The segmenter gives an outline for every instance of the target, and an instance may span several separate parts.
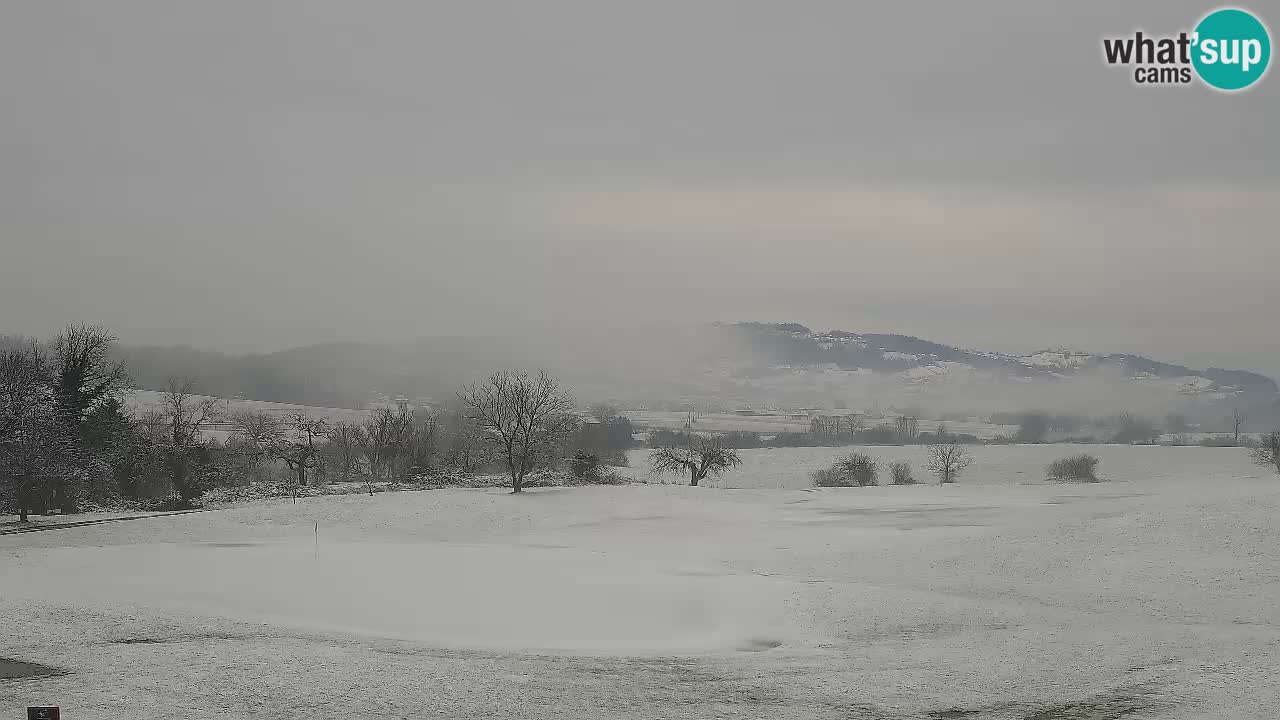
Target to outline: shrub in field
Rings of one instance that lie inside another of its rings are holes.
[[[861,487],[877,485],[878,466],[874,459],[863,453],[853,453],[839,459],[836,463],[829,467],[812,472],[811,477],[815,485],[821,487]]]
[[[1081,454],[1052,461],[1047,468],[1047,478],[1052,481],[1061,482],[1100,482],[1095,472],[1099,461],[1095,456],[1087,454]]]
[[[916,483],[911,467],[907,462],[895,462],[890,467],[890,471],[893,485],[910,485]]]
[[[1260,436],[1257,446],[1252,449],[1252,455],[1255,462],[1264,467],[1273,467],[1280,473],[1280,428]]]
[[[578,451],[569,461],[570,477],[561,479],[563,483],[557,482],[555,477],[549,477],[539,478],[535,484],[597,485],[617,485],[626,484],[628,480],[603,462],[597,454]]]
[[[1123,444],[1152,444],[1159,435],[1158,430],[1153,422],[1148,419],[1126,412],[1119,415],[1113,420],[1115,428],[1111,442]]]
[[[629,467],[629,460],[626,451],[611,451],[600,454],[600,460],[603,465],[610,467]]]
[[[844,478],[840,476],[834,467],[829,467],[812,471],[809,475],[814,486],[821,487],[837,487],[848,486],[852,483],[847,483]]]
[[[580,481],[589,481],[598,478],[601,472],[601,461],[598,454],[579,451],[569,460],[569,468],[574,477]]]
[[[198,500],[183,498],[177,495],[149,499],[139,503],[139,508],[144,511],[153,512],[166,512],[198,509],[203,506]]]

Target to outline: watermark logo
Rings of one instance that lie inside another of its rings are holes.
[[[1202,81],[1215,88],[1230,91],[1244,89],[1254,84],[1265,74],[1271,55],[1270,37],[1266,27],[1255,15],[1240,9],[1229,8],[1215,11],[1203,18],[1196,27],[1195,33],[1199,52],[1192,52],[1192,62]]]
[[[1196,76],[1206,85],[1221,91],[1237,91],[1253,86],[1265,75],[1271,56],[1270,35],[1264,23],[1255,15],[1245,10],[1234,8],[1222,8],[1205,15],[1190,32],[1184,31],[1169,36],[1150,36],[1139,30],[1130,36],[1103,38],[1103,55],[1107,64],[1133,67],[1132,77],[1135,84],[1146,85],[1190,84]]]

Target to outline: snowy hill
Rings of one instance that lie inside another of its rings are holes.
[[[874,402],[894,404],[924,402],[960,409],[1041,405],[1063,407],[1101,406],[1163,412],[1198,407],[1230,405],[1271,409],[1279,397],[1275,381],[1258,373],[1214,368],[1196,369],[1128,354],[1098,354],[1066,349],[1044,349],[1022,356],[953,347],[910,336],[815,330],[796,324],[739,323],[715,325],[712,331],[723,350],[706,372],[727,386],[788,389],[794,394],[809,389],[815,403],[823,404],[822,395],[853,406]]]
[[[201,391],[219,396],[357,409],[381,397],[433,398],[447,403],[460,384],[476,380],[499,368],[548,369],[574,388],[581,401],[611,400],[636,408],[734,411],[745,408],[860,408],[920,405],[931,411],[969,413],[1036,408],[1074,410],[1094,416],[1106,412],[1191,413],[1208,408],[1207,416],[1220,417],[1225,407],[1250,407],[1253,420],[1280,416],[1276,382],[1262,375],[1239,370],[1195,369],[1127,354],[1102,355],[1056,348],[1016,355],[953,347],[910,336],[813,330],[799,324],[723,323],[644,330],[587,330],[572,336],[539,332],[507,337],[437,338],[388,342],[315,345],[266,354],[234,356],[182,348],[124,348],[131,372],[141,388],[160,389],[171,375],[191,375],[199,380]]]
[[[793,323],[779,324],[742,323],[718,326],[723,330],[744,335],[752,347],[772,354],[777,366],[794,368],[832,366],[844,370],[866,369],[880,372],[897,373],[909,382],[927,382],[958,373],[987,372],[1017,378],[1066,378],[1099,370],[1113,371],[1135,382],[1166,384],[1183,394],[1221,399],[1240,394],[1276,395],[1277,386],[1274,380],[1253,372],[1212,368],[1202,370],[1154,361],[1140,356],[1125,354],[1100,355],[1065,349],[1046,349],[1022,356],[962,349],[903,335],[863,334],[841,331],[817,332]]]

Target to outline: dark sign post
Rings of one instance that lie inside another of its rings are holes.
[[[39,707],[27,707],[28,716],[28,720],[60,720],[60,712],[59,707],[53,706],[43,706]]]

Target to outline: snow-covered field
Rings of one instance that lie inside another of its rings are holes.
[[[282,403],[254,400],[223,398],[213,398],[220,402],[219,410],[221,414],[228,415],[238,412],[258,412],[278,416],[300,413],[311,417],[327,419],[331,421],[356,421],[364,419],[367,415],[367,411],[347,408],[329,408],[317,406]],[[125,403],[135,411],[142,412],[162,408],[164,393],[154,391],[133,389],[125,395]],[[207,399],[213,396],[193,396],[200,399]]]
[[[214,399],[218,401],[214,415],[202,427],[202,438],[225,442],[234,429],[230,420],[236,413],[263,413],[280,419],[296,414],[301,414],[314,419],[325,419],[331,423],[344,422],[361,422],[369,416],[367,410],[315,406],[197,395],[197,400]],[[133,389],[124,396],[125,403],[133,412],[141,413],[162,408],[164,392]]]
[[[518,496],[483,489],[323,497],[0,537],[0,657],[51,665],[66,675],[0,681],[0,717],[20,717],[25,704],[60,704],[67,718],[182,717],[714,718],[1274,718],[1280,690],[1280,484],[1235,449],[1095,447],[1107,484],[1054,486],[1039,479],[1044,464],[1074,447],[977,447],[978,460],[959,485],[806,490],[802,478],[841,449],[744,451],[745,465],[717,487],[637,486],[537,490]],[[918,448],[873,448],[880,459],[920,459]]]

